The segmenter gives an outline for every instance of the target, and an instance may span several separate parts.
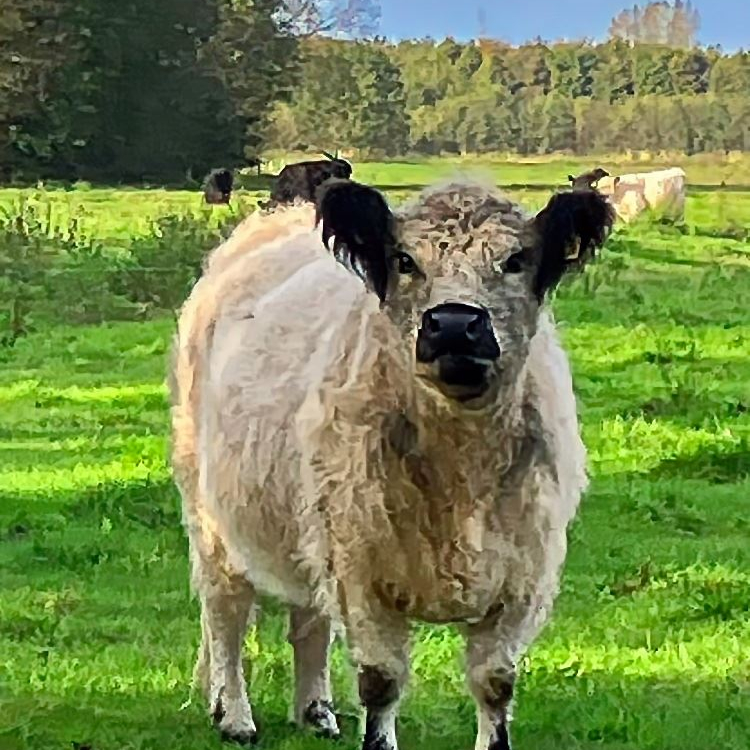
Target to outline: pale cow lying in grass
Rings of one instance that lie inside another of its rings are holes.
[[[240,657],[255,594],[275,595],[291,607],[290,639],[294,647],[296,722],[330,736],[339,734],[332,701],[328,663],[332,624],[342,624],[358,673],[359,693],[366,712],[363,746],[366,750],[396,750],[396,709],[409,672],[409,621],[458,624],[467,637],[468,683],[478,707],[477,750],[509,749],[509,714],[518,659],[549,616],[566,552],[566,532],[587,482],[570,369],[544,301],[568,270],[583,266],[605,240],[614,218],[610,205],[595,192],[560,193],[535,218],[489,187],[460,182],[434,186],[394,214],[374,189],[346,180],[325,185],[317,206],[305,203],[248,219],[214,255],[182,311],[171,379],[173,398],[173,463],[183,499],[192,563],[192,581],[202,604],[202,644],[196,669],[215,723],[225,737],[249,743],[257,737]]]
[[[631,222],[647,211],[656,217],[660,217],[678,221],[684,219],[686,195],[686,172],[680,168],[671,168],[651,172],[627,174],[616,176],[605,176],[599,182],[597,188],[602,194],[607,195],[619,218],[625,222]]]

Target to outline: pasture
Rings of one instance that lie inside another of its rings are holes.
[[[168,465],[168,414],[164,379],[174,319],[167,303],[188,286],[196,245],[210,246],[240,214],[201,207],[199,192],[82,189],[69,191],[0,191],[5,243],[24,264],[26,247],[34,247],[42,269],[0,289],[23,298],[24,334],[0,348],[0,750],[61,750],[76,742],[98,750],[218,750],[222,745],[210,726],[200,697],[187,698],[199,632],[198,608],[188,589],[187,549]],[[750,199],[730,167],[687,166],[690,188],[685,225],[638,224],[619,228],[596,265],[562,287],[553,303],[573,365],[593,483],[571,534],[562,592],[550,624],[524,660],[515,713],[515,746],[520,750],[746,750],[750,745]],[[400,717],[404,750],[470,750],[474,740],[474,711],[463,682],[461,641],[450,627],[416,627],[412,678]],[[292,673],[283,611],[268,601],[245,645],[262,748],[293,750],[325,748],[330,743],[300,735],[287,723]],[[482,168],[532,209],[547,201],[551,184],[564,185],[568,172],[588,165],[562,162],[533,164],[487,163]],[[354,178],[380,185],[395,202],[437,176],[474,163],[356,164]],[[343,750],[358,749],[357,699],[344,648],[339,644],[334,655],[334,687],[344,726]],[[245,189],[233,202],[240,213],[251,209],[262,193]],[[3,298],[0,338],[12,321]]]

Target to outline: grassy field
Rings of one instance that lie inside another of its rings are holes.
[[[553,303],[573,362],[585,439],[589,447],[592,486],[573,529],[561,596],[550,624],[524,661],[516,711],[515,738],[518,750],[746,750],[750,745],[750,296],[750,248],[736,230],[750,226],[750,192],[715,189],[725,176],[705,169],[690,195],[685,227],[640,226],[619,230],[598,264],[562,289]],[[0,750],[61,750],[78,741],[99,750],[208,750],[221,747],[198,699],[184,709],[199,632],[198,609],[188,590],[186,547],[167,459],[168,418],[163,375],[174,320],[167,312],[141,320],[77,326],[49,316],[0,355]],[[463,683],[461,642],[450,628],[418,627],[415,634],[412,682],[401,713],[403,750],[468,750],[474,746],[474,710]],[[59,227],[81,213],[80,230],[121,251],[152,230],[151,220],[173,211],[203,213],[195,193],[89,190],[52,194]],[[251,689],[265,749],[327,748],[330,744],[299,735],[287,722],[292,667],[282,611],[269,602],[245,647],[253,672]],[[383,185],[395,201],[456,164],[363,165],[357,177]],[[357,749],[356,694],[344,651],[339,645],[334,660],[334,684],[346,731],[341,750]],[[486,165],[503,185],[541,184],[580,165],[565,163]],[[548,190],[512,188],[532,208],[547,200]],[[22,196],[0,191],[0,206],[11,206]],[[258,196],[250,191],[241,198],[251,204]]]

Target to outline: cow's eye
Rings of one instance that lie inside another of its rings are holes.
[[[416,264],[412,257],[403,252],[399,252],[396,257],[398,265],[398,273],[407,275],[412,274],[417,270]]]
[[[523,265],[520,259],[515,255],[511,255],[501,266],[503,273],[511,274],[515,274],[520,273],[523,269]]]

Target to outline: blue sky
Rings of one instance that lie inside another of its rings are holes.
[[[632,7],[635,0],[529,0],[380,0],[382,9],[381,34],[389,38],[420,37],[431,36],[439,40],[449,35],[459,40],[469,39],[477,36],[479,28],[479,8],[483,6],[488,35],[515,44],[520,44],[538,35],[549,42],[561,38],[578,38],[587,37],[599,40],[605,38],[611,18],[625,7]],[[702,44],[720,44],[727,53],[741,48],[750,49],[750,0],[693,0],[693,5],[701,14],[701,26],[698,36]],[[645,1],[635,1],[643,7]]]

